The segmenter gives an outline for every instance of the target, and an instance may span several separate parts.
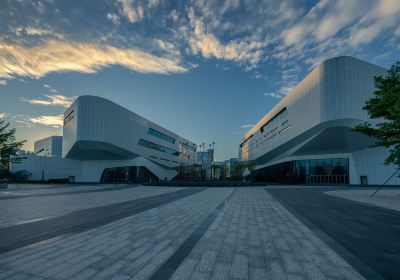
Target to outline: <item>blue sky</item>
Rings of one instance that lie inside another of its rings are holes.
[[[62,135],[61,115],[76,96],[87,94],[105,97],[199,144],[215,141],[216,159],[221,160],[237,156],[238,144],[244,133],[289,92],[315,65],[328,58],[340,55],[350,55],[384,67],[390,67],[400,56],[400,0],[342,0],[320,1],[292,0],[271,1],[239,0],[177,1],[155,0],[79,1],[34,0],[30,1],[12,1],[4,0],[0,12],[0,115],[16,126],[18,139],[27,139],[26,150],[32,150],[34,141],[50,135]]]

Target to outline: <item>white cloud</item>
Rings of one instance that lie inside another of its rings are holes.
[[[48,126],[55,128],[57,128],[62,127],[63,123],[63,120],[64,116],[62,115],[53,116],[49,116],[43,115],[45,116],[31,117],[30,116],[29,121],[34,124],[38,124]]]
[[[144,16],[144,11],[143,7],[139,4],[137,4],[135,8],[133,5],[132,0],[116,0],[121,4],[122,8],[122,12],[128,19],[131,23],[133,23],[142,20]]]
[[[76,97],[69,97],[58,94],[54,95],[49,95],[45,94],[44,96],[48,99],[25,99],[21,98],[22,101],[27,102],[31,104],[41,105],[52,106],[61,106],[67,108],[72,104],[75,98]]]
[[[286,84],[280,87],[277,91],[278,92],[270,92],[264,93],[264,96],[280,99],[284,98],[288,93],[290,93],[296,84],[296,81],[292,80],[294,81],[290,81]]]
[[[0,80],[0,86],[5,85],[7,84],[7,80]]]
[[[25,27],[24,29],[27,35],[34,36],[44,36],[49,35],[59,39],[63,39],[63,35],[61,34],[59,34],[50,29],[37,28],[33,27]]]
[[[179,61],[156,56],[136,49],[125,49],[108,46],[99,46],[94,44],[49,40],[40,45],[32,47],[26,47],[0,41],[0,77],[8,79],[18,76],[25,76],[33,78],[40,78],[52,72],[61,72],[72,71],[84,73],[94,73],[103,68],[113,65],[120,65],[131,70],[143,73],[156,73],[160,74],[179,73],[186,72],[188,69],[180,65]]]
[[[221,43],[215,35],[207,32],[202,19],[195,16],[193,9],[190,9],[188,15],[193,31],[189,36],[188,40],[192,53],[201,55],[206,58],[215,57],[213,58],[249,63],[252,67],[256,66],[261,59],[263,54],[262,49],[265,45],[260,42],[245,40],[230,41],[229,43],[225,44]]]
[[[351,29],[349,39],[350,45],[354,47],[371,42],[374,39],[383,31],[393,26],[399,22],[400,16],[400,1],[396,0],[384,0],[376,2],[374,7]]]
[[[169,54],[170,55],[176,58],[180,57],[180,53],[176,46],[172,43],[165,41],[161,39],[153,39],[155,44],[162,50]]]
[[[160,0],[149,0],[148,3],[148,7],[151,8],[158,6],[160,4]]]
[[[337,55],[339,51],[343,54],[350,53],[360,46],[369,43],[386,30],[398,25],[400,21],[400,1],[396,0],[367,1],[365,0],[345,0],[331,1],[323,0],[310,9],[308,13],[299,21],[282,32],[281,38],[284,45],[278,47],[279,51],[274,53],[273,57],[282,60],[289,60],[295,58],[302,58],[309,56],[309,61],[316,61],[315,57],[323,57]],[[313,53],[314,60],[309,54]]]
[[[241,125],[240,127],[244,129],[247,128],[251,128],[255,126],[252,124],[248,124],[246,125]]]
[[[64,116],[62,115],[45,115],[33,117],[34,116],[23,115],[18,114],[14,115],[10,115],[10,119],[14,122],[18,124],[22,127],[33,127],[36,125],[41,125],[48,126],[54,128],[58,128],[62,127],[63,123]]]
[[[368,8],[368,3],[365,3],[365,0],[358,0],[354,1],[344,0],[338,0],[332,8],[325,15],[319,22],[316,27],[314,34],[318,40],[323,40],[334,35],[339,31],[350,24],[352,24],[358,17],[366,12]]]
[[[395,31],[394,33],[396,36],[400,36],[400,25]]]
[[[5,113],[1,113],[0,111],[0,118],[3,119],[5,118],[7,114]]]
[[[285,96],[283,95],[278,93],[272,92],[266,92],[268,93],[264,93],[264,96],[272,97],[273,98],[281,99]]]
[[[112,13],[107,13],[106,15],[107,19],[108,19],[114,23],[116,24],[117,23],[120,21],[120,17],[116,14]]]

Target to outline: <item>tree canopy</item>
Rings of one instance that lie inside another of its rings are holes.
[[[10,128],[10,124],[4,121],[4,119],[0,119],[0,169],[6,170],[8,171],[10,162],[18,161],[21,159],[15,156],[18,152],[26,141],[25,140],[21,141],[17,141],[15,136],[16,130],[15,128]]]
[[[371,119],[378,119],[379,123],[375,126],[367,122],[356,127],[355,130],[377,139],[376,145],[389,148],[390,153],[388,157],[385,161],[386,165],[392,163],[396,165],[400,168],[400,60],[391,67],[386,76],[375,77],[376,90],[373,97],[367,101],[363,109],[367,110]]]

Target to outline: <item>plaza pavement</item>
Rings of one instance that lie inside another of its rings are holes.
[[[365,279],[346,260],[279,202],[262,188],[203,188],[191,194],[153,208],[83,231],[59,236],[0,254],[0,279],[199,279]],[[19,227],[14,224],[31,219],[46,219],[50,216],[61,223],[67,215],[85,209],[95,212],[100,207],[118,205],[122,202],[141,203],[141,198],[151,199],[157,195],[160,202],[164,194],[181,191],[183,188],[163,187],[134,187],[120,190],[0,200],[0,235],[8,229],[23,229],[24,225]],[[36,220],[26,224],[26,228]],[[61,187],[58,192],[65,192]]]

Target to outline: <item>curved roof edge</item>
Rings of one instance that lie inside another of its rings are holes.
[[[284,102],[288,97],[292,95],[295,90],[295,88],[303,82],[308,77],[314,72],[325,65],[334,61],[343,60],[357,61],[366,64],[376,67],[382,68],[383,70],[387,70],[385,68],[360,59],[352,56],[348,56],[342,55],[343,56],[338,56],[329,58],[319,63],[310,71],[305,75],[303,79],[296,84],[285,97],[284,97],[269,111],[248,131],[246,132],[240,141],[240,144],[244,142],[253,135],[268,118],[270,113],[274,111],[276,107],[278,107],[280,103]],[[277,112],[281,109],[278,108],[276,112]]]

